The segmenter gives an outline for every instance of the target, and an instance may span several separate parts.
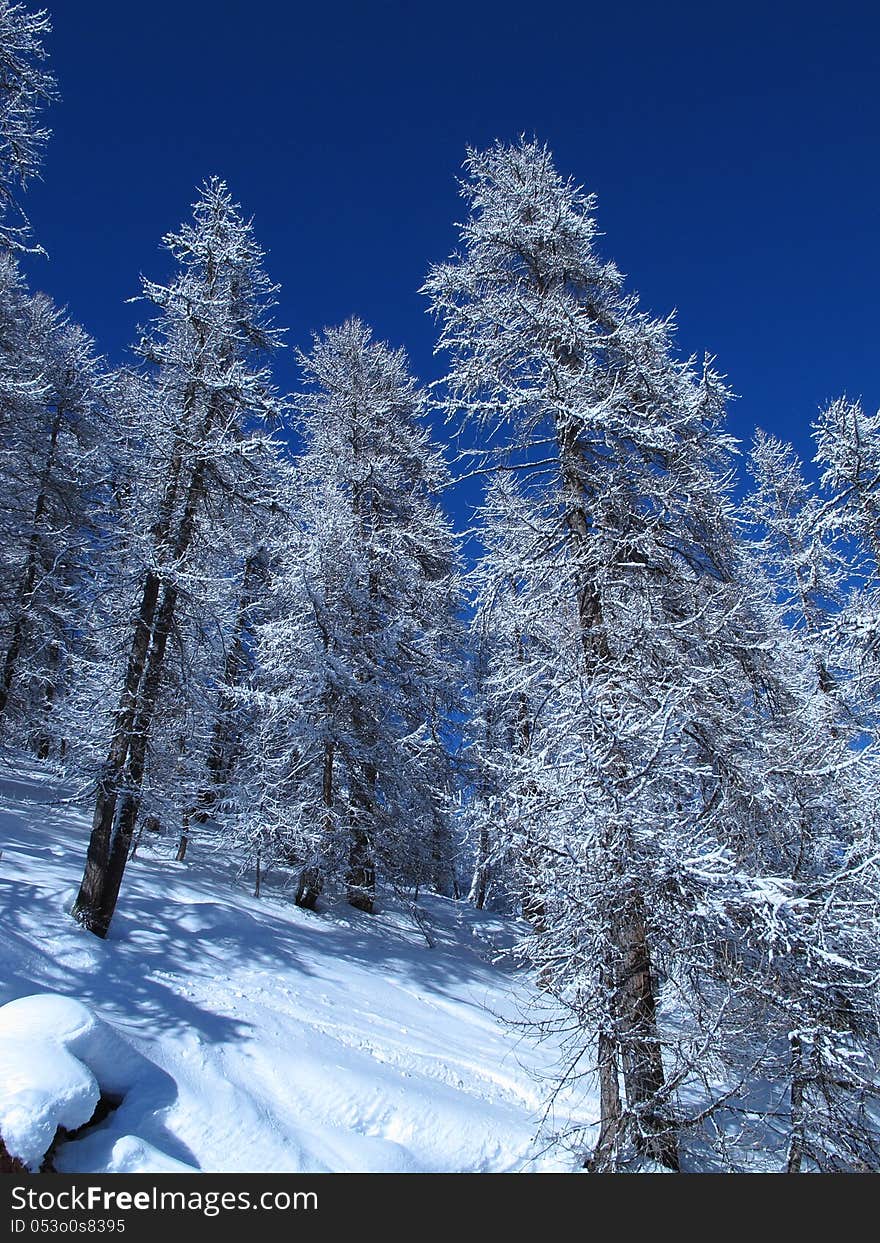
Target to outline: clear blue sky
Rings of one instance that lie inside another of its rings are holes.
[[[790,437],[809,453],[808,426],[819,405],[844,390],[879,404],[877,287],[880,276],[880,8],[874,3],[618,3],[437,0],[433,3],[272,0],[45,0],[55,21],[49,46],[62,97],[48,117],[54,131],[41,182],[25,198],[37,234],[51,258],[29,262],[32,280],[68,306],[112,359],[122,358],[142,309],[123,302],[138,291],[138,272],[160,277],[167,269],[158,239],[186,216],[198,181],[220,173],[255,222],[272,277],[283,284],[279,316],[294,344],[306,344],[312,331],[356,312],[392,343],[406,345],[417,373],[427,380],[440,372],[432,353],[434,331],[417,291],[430,261],[445,258],[455,243],[453,224],[460,211],[455,181],[466,146],[534,133],[555,151],[558,166],[598,194],[605,253],[614,258],[654,312],[678,309],[682,348],[712,351],[741,398],[732,409],[732,430],[747,439],[756,424]],[[289,359],[278,370],[282,385],[297,384]]]

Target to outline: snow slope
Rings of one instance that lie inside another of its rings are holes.
[[[419,900],[434,948],[401,904],[370,918],[342,904],[318,914],[298,911],[279,885],[255,900],[229,864],[194,845],[187,864],[176,864],[156,848],[130,862],[110,937],[104,943],[77,927],[67,914],[80,878],[87,839],[86,813],[38,771],[0,769],[0,1005],[0,1053],[6,1050],[6,1090],[31,1103],[15,1124],[30,1162],[42,1136],[60,1120],[65,1089],[80,1095],[67,1107],[68,1128],[86,1120],[99,1088],[122,1097],[122,1104],[105,1121],[57,1150],[55,1167],[67,1172],[138,1171],[519,1171],[572,1169],[573,1156],[537,1136],[552,1081],[553,1051],[514,1026],[538,1001],[504,952],[512,934],[505,921],[440,898]],[[553,1126],[562,1130],[594,1119],[595,1101],[558,1098]],[[84,1004],[86,1012],[58,998],[13,1001],[36,994],[57,994]],[[54,1095],[39,1090],[54,1073],[62,1080]],[[79,1023],[93,1033],[88,1039],[70,1036]],[[119,1046],[110,1059],[103,1054],[110,1038]]]

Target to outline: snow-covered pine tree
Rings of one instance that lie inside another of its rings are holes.
[[[557,174],[547,149],[526,140],[468,154],[462,192],[472,210],[462,229],[463,254],[432,270],[424,288],[442,325],[439,348],[451,354],[448,405],[478,427],[502,464],[517,471],[532,510],[528,577],[528,632],[541,634],[540,657],[510,669],[509,686],[545,688],[524,757],[515,763],[517,818],[529,842],[539,841],[545,912],[541,930],[523,944],[545,983],[597,1036],[603,1119],[593,1167],[614,1166],[630,1140],[649,1157],[675,1169],[678,1153],[657,1014],[658,954],[685,952],[693,914],[671,896],[689,891],[682,874],[695,853],[697,801],[686,727],[697,714],[703,672],[693,654],[702,650],[707,597],[731,572],[724,478],[730,444],[720,425],[726,391],[713,371],[673,358],[670,324],[641,313],[614,266],[596,257],[593,200]],[[620,1098],[618,1071],[623,1077],[627,1105]]]
[[[93,467],[95,481],[101,483],[91,498],[98,503],[89,510],[88,543],[78,597],[83,622],[70,656],[69,685],[63,713],[67,773],[83,792],[93,791],[103,764],[108,736],[107,708],[115,699],[127,656],[126,624],[140,585],[142,538],[151,520],[153,494],[164,467],[164,458],[147,430],[159,428],[158,395],[153,378],[134,367],[122,367],[102,377],[102,410],[104,421]]]
[[[205,568],[205,550],[216,546],[219,519],[221,530],[255,503],[253,483],[261,477],[255,466],[270,451],[264,426],[274,422],[280,408],[262,355],[279,345],[279,332],[268,317],[276,292],[262,268],[262,256],[251,229],[220,179],[206,181],[195,204],[193,221],[164,239],[179,271],[168,286],[144,280],[144,296],[160,311],[139,350],[158,370],[158,400],[152,408],[160,424],[144,430],[152,448],[151,463],[162,462],[161,474],[145,482],[151,513],[138,548],[127,549],[140,566],[135,607],[123,626],[127,650],[117,708],[100,777],[84,877],[74,909],[75,918],[98,935],[105,936],[114,911],[140,801],[154,719],[163,688],[169,642],[179,620],[181,601],[195,599],[215,581],[216,561],[208,574],[191,571]]]
[[[880,411],[873,415],[867,415],[860,402],[841,397],[824,409],[813,427],[817,449],[816,460],[821,469],[821,483],[827,494],[835,530],[860,540],[866,554],[872,558],[874,576],[880,575]]]
[[[321,702],[313,681],[314,618],[303,575],[308,549],[303,533],[297,470],[291,462],[281,458],[277,465],[278,477],[273,509],[260,530],[259,563],[252,568],[259,578],[259,599],[247,608],[248,660],[245,668],[225,686],[230,722],[234,722],[237,759],[228,768],[221,783],[205,785],[200,800],[204,813],[216,821],[221,841],[235,858],[258,871],[278,864],[295,867],[299,875],[297,902],[311,909],[321,891],[311,844],[324,839],[326,811],[321,799],[321,767],[325,750],[314,734],[321,727],[308,710]],[[249,584],[243,579],[239,602],[243,603],[250,594]]]
[[[850,671],[849,696],[866,730],[876,737],[880,726],[880,481],[880,411],[869,416],[860,402],[840,397],[822,411],[813,426],[824,504],[822,511],[824,525],[843,547],[850,567],[846,600],[834,620],[833,633],[840,662]]]
[[[757,875],[739,928],[753,992],[749,1026],[766,1040],[758,1077],[788,1085],[789,1133],[785,1166],[789,1171],[879,1168],[880,1148],[870,1114],[877,1108],[878,983],[875,966],[878,954],[877,781],[876,733],[878,690],[876,653],[877,469],[880,421],[865,416],[860,404],[840,399],[823,411],[815,427],[825,497],[810,492],[792,449],[771,437],[759,437],[751,461],[756,487],[744,510],[757,529],[748,563],[739,572],[757,600],[764,594],[763,629],[774,637],[759,661],[760,677],[754,680],[760,714],[760,741],[767,754],[764,780],[749,795],[756,821]]]
[[[830,688],[819,679],[815,651],[792,624],[792,602],[779,585],[772,551],[767,572],[758,553],[768,545],[752,539],[739,544],[726,613],[713,609],[714,621],[705,629],[701,668],[703,700],[688,729],[702,809],[696,819],[706,847],[693,870],[712,869],[712,888],[693,887],[701,933],[676,984],[681,1012],[704,1039],[687,1092],[692,1100],[695,1081],[707,1106],[682,1111],[703,1130],[696,1144],[711,1143],[725,1169],[754,1168],[754,1153],[787,1170],[851,1168],[877,1160],[876,1140],[865,1123],[876,1079],[877,993],[873,962],[878,954],[876,851],[872,843],[876,785],[871,754],[856,746],[837,677]]]
[[[9,350],[0,368],[2,457],[0,461],[0,510],[2,601],[0,608],[0,720],[14,719],[16,732],[30,731],[38,750],[45,755],[50,747],[49,713],[57,712],[68,676],[72,651],[81,636],[91,548],[107,500],[106,449],[112,423],[103,400],[101,369],[90,339],[44,296],[25,293],[11,255],[0,258],[4,276],[0,304],[7,329],[2,335]]]
[[[298,903],[312,908],[327,881],[342,882],[352,905],[371,912],[375,902],[377,870],[394,884],[434,883],[445,870],[451,782],[447,723],[461,683],[456,548],[437,500],[447,470],[424,425],[425,398],[409,374],[404,354],[373,340],[371,330],[355,319],[316,338],[312,352],[301,359],[309,389],[296,401],[304,448],[281,509],[294,518],[298,532],[282,523],[270,558],[274,606],[260,633],[256,703],[260,720],[254,739],[260,754],[242,767],[243,773],[263,771],[247,801],[263,810],[266,840],[281,841],[288,860],[300,868]]]
[[[3,548],[0,558],[0,717],[29,703],[38,716],[47,714],[59,695],[76,602],[75,580],[84,535],[83,524],[90,469],[83,458],[95,432],[98,377],[91,341],[43,296],[29,294],[13,252],[27,249],[29,225],[15,197],[38,173],[48,131],[40,124],[40,112],[57,94],[42,39],[52,27],[45,10],[33,12],[21,4],[0,0],[0,498],[0,532]],[[47,730],[37,727],[34,736],[39,751],[50,746]]]
[[[822,500],[806,482],[802,465],[792,446],[760,431],[755,436],[748,463],[754,486],[744,505],[744,516],[751,529],[751,546],[766,577],[774,588],[784,618],[812,655],[820,688],[831,695],[836,682],[830,668],[830,619],[843,601],[845,581],[852,569],[832,534]]]
[[[41,109],[56,96],[55,79],[45,66],[47,55],[42,38],[52,29],[46,10],[31,11],[21,4],[0,0],[0,249],[25,250],[29,233],[29,224],[16,200],[16,193],[39,173],[42,152],[50,132],[39,123]]]

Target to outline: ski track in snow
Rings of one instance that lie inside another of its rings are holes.
[[[102,942],[75,926],[69,915],[85,856],[88,811],[71,803],[36,769],[0,769],[0,1004],[44,992],[84,1002],[133,1048],[138,1068],[118,1110],[83,1136],[59,1148],[55,1164],[65,1172],[198,1170],[286,1172],[535,1171],[572,1169],[572,1154],[537,1137],[555,1063],[552,1045],[535,1043],[512,1025],[540,1000],[503,955],[512,933],[504,920],[431,895],[419,903],[437,945],[432,949],[399,903],[371,918],[341,904],[319,914],[300,911],[277,890],[255,900],[226,864],[195,842],[185,866],[146,851],[129,864],[109,938]],[[561,1095],[554,1108],[559,1129],[596,1118],[595,1100]]]

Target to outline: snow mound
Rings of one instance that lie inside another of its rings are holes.
[[[39,1169],[60,1127],[72,1132],[90,1122],[101,1096],[121,1098],[143,1079],[147,1063],[107,1024],[79,1000],[54,994],[40,994],[16,999],[0,1007],[0,1131],[8,1151],[33,1170]],[[118,1168],[130,1171],[145,1167],[181,1168],[178,1163],[162,1158],[152,1146],[134,1136],[124,1136],[116,1140]]]
[[[0,1038],[0,1131],[8,1152],[33,1170],[38,1170],[60,1126],[72,1131],[90,1120],[100,1095],[98,1084],[91,1073],[62,1047],[51,1041],[39,1041],[24,1045],[14,1040]]]

